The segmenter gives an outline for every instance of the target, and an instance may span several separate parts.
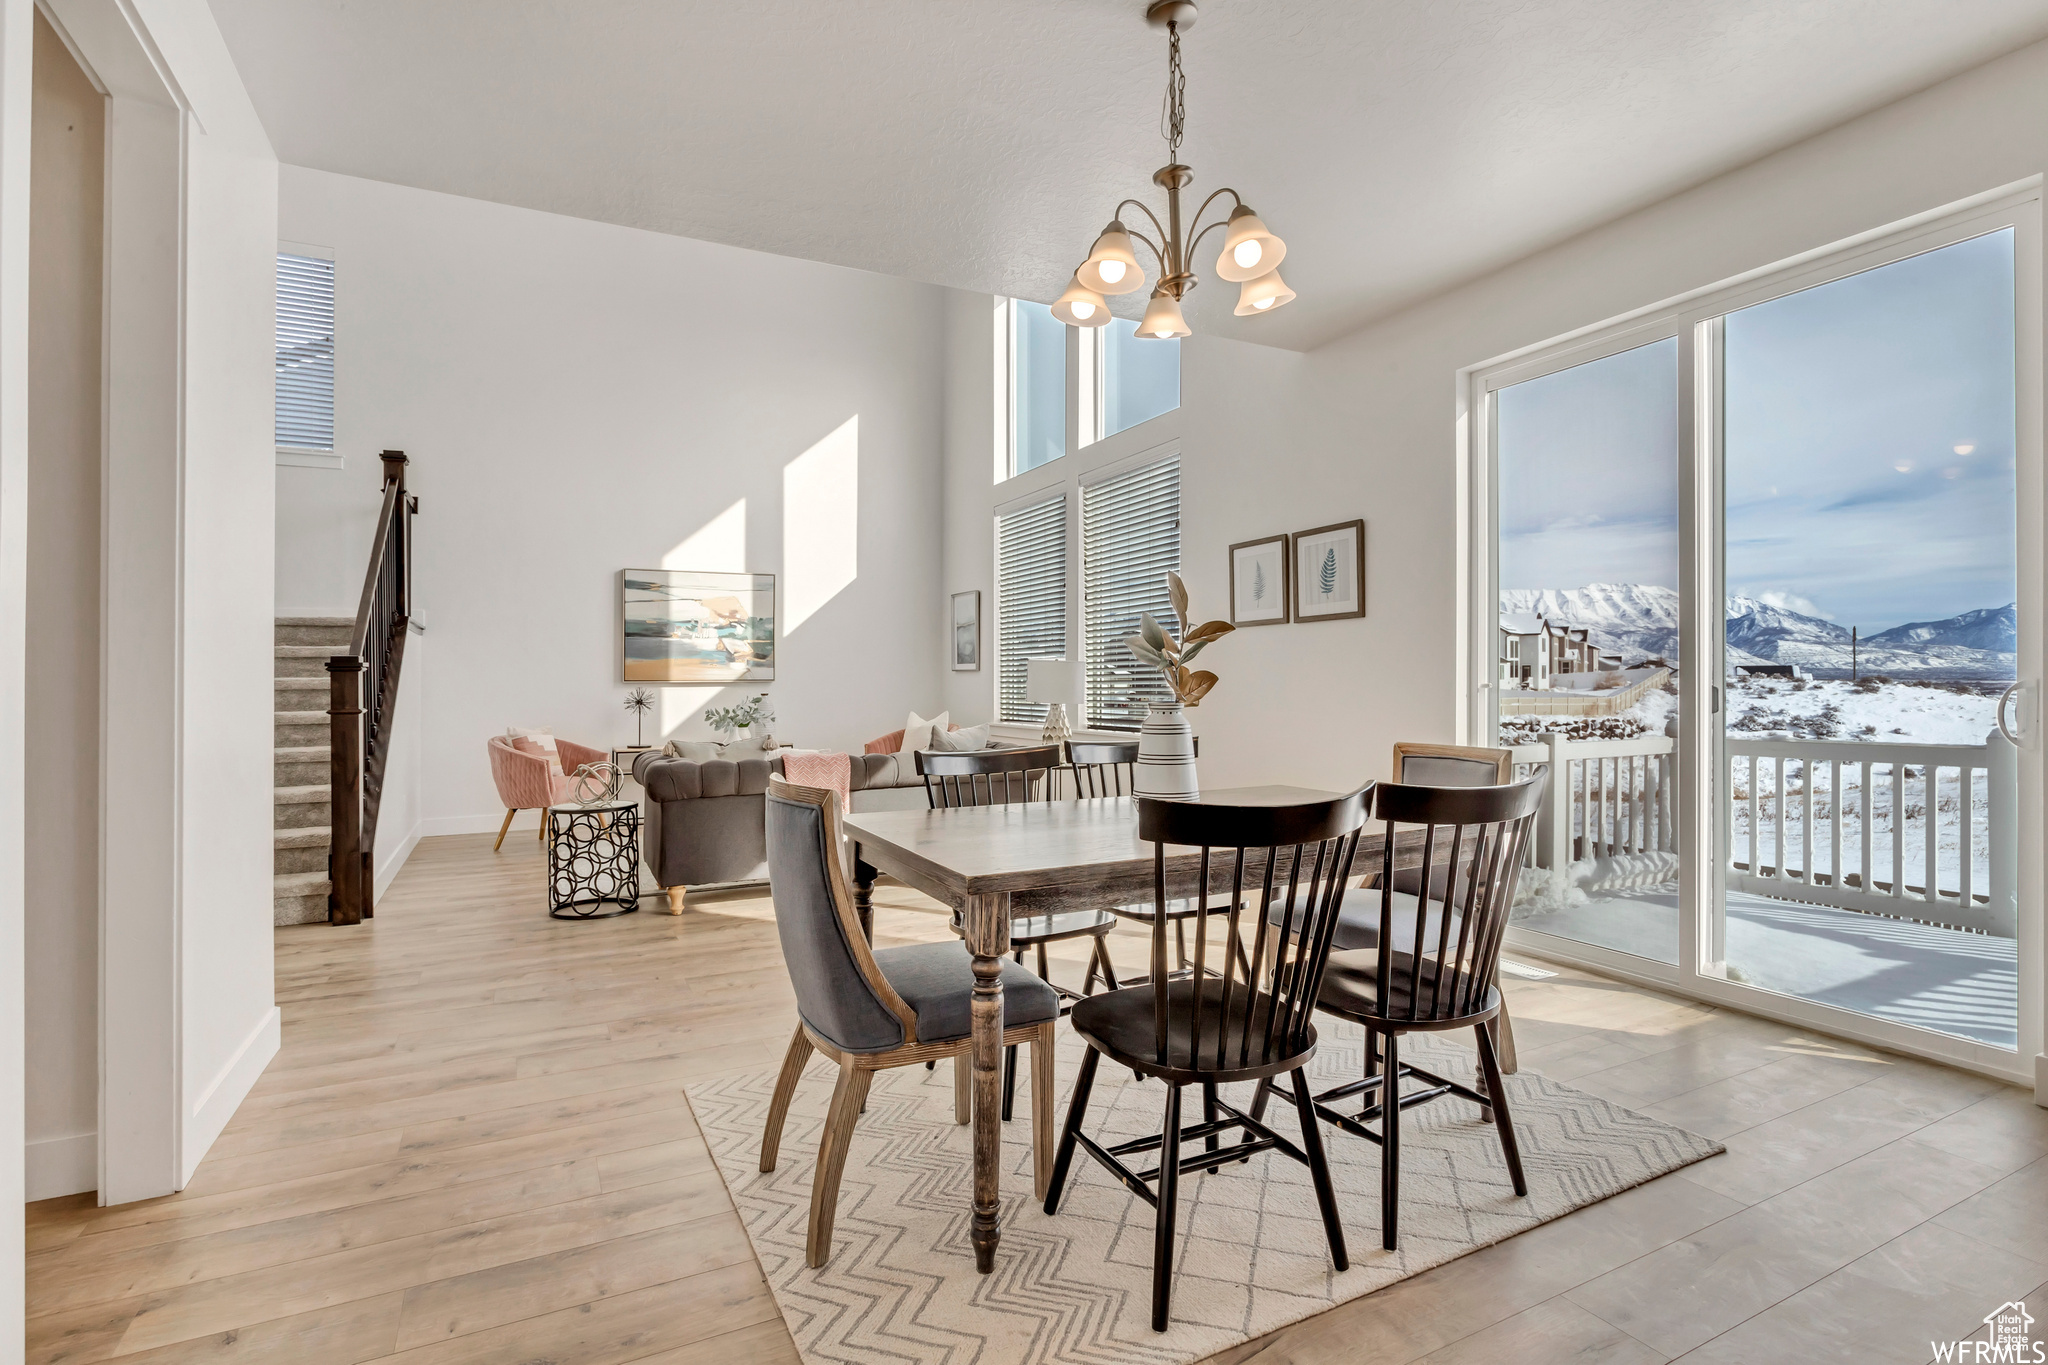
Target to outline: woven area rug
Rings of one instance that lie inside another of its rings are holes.
[[[971,1129],[953,1123],[952,1065],[880,1073],[847,1154],[832,1259],[818,1271],[803,1264],[813,1163],[836,1068],[815,1056],[792,1104],[775,1173],[757,1170],[773,1071],[687,1087],[686,1092],[805,1362],[1188,1362],[1264,1334],[1719,1152],[1721,1145],[1528,1072],[1506,1078],[1531,1194],[1515,1198],[1493,1128],[1472,1104],[1448,1097],[1403,1113],[1399,1252],[1379,1247],[1379,1148],[1325,1125],[1323,1130],[1352,1264],[1334,1272],[1306,1168],[1276,1152],[1182,1178],[1172,1329],[1160,1335],[1149,1328],[1153,1212],[1079,1151],[1059,1213],[1049,1218],[1032,1198],[1027,1050],[1021,1048],[1014,1118],[1004,1126],[1004,1231],[994,1274],[976,1275],[969,1237]],[[1158,1131],[1165,1091],[1105,1062],[1099,1069],[1086,1130],[1119,1140]],[[1358,1026],[1322,1019],[1315,1073],[1319,1090],[1361,1074],[1363,1035]],[[1472,1049],[1414,1034],[1403,1043],[1403,1060],[1469,1084],[1477,1061]],[[1061,1028],[1057,1117],[1062,1121],[1083,1044]],[[1299,1130],[1290,1104],[1269,1108],[1271,1126],[1292,1139]],[[1199,1091],[1184,1097],[1184,1122],[1198,1121]],[[1248,1087],[1226,1088],[1225,1098],[1246,1107]]]

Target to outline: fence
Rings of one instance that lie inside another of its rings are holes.
[[[1669,669],[1659,668],[1623,687],[1607,689],[1555,687],[1546,691],[1503,687],[1497,700],[1501,717],[1518,716],[1614,716],[1627,711],[1648,691],[1663,684],[1671,675]],[[1613,676],[1590,674],[1571,677]]]
[[[1667,737],[1573,741],[1551,733],[1538,742],[1513,748],[1516,763],[1529,767],[1548,763],[1552,776],[1533,847],[1535,865],[1556,870],[1586,859],[1653,852],[1676,852],[1676,741]]]
[[[1731,890],[1923,920],[2009,938],[2017,936],[2017,756],[2011,744],[1994,731],[1983,744],[1954,746],[1728,738],[1724,746],[1722,840],[1728,852],[1727,884]]]

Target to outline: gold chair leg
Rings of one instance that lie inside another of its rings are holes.
[[[664,889],[668,900],[669,912],[673,915],[680,915],[684,913],[687,886],[672,886]]]
[[[964,1049],[954,1055],[954,1084],[955,1120],[957,1124],[966,1125],[972,1120],[972,1072],[970,1051]]]
[[[1032,1039],[1030,1057],[1035,1199],[1042,1206],[1048,1194],[1055,1152],[1053,1118],[1054,1105],[1054,1080],[1055,1020],[1048,1020],[1039,1026]]]
[[[827,1122],[821,1141],[816,1171],[814,1176],[806,1250],[807,1266],[821,1268],[830,1258],[838,1192],[850,1139],[866,1096],[872,1073],[846,1063],[841,1063]]]
[[[545,843],[548,827],[548,811],[545,807],[540,810],[540,820],[537,835],[537,842]]]
[[[508,809],[494,845],[494,853],[501,849],[509,827],[516,813],[515,809]]]
[[[780,1141],[789,1105],[814,1046],[799,1024],[786,1053],[767,1116],[760,1157],[760,1171],[772,1173],[777,1163]]]

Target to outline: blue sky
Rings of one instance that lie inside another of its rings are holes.
[[[1732,313],[1726,321],[1726,473],[1729,588],[1870,631],[2007,603],[2014,597],[2012,235],[2004,230]],[[1676,585],[1676,342],[1664,341],[1506,389],[1499,395],[1502,587],[1570,587],[1597,581]]]

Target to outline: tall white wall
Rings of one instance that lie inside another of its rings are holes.
[[[26,808],[27,1060],[26,1197],[33,1199],[94,1189],[97,1177],[98,1081],[98,906],[100,737],[101,293],[104,100],[40,14],[36,18],[31,229],[29,495],[25,767],[35,798]]]
[[[1146,426],[1147,441],[1181,441],[1183,571],[1199,613],[1224,615],[1228,544],[1360,516],[1367,522],[1367,617],[1250,630],[1212,647],[1203,660],[1222,680],[1191,718],[1201,737],[1204,786],[1283,780],[1333,787],[1384,774],[1396,740],[1456,740],[1459,540],[1455,376],[1458,369],[2034,174],[2048,167],[2048,43],[2014,53],[1298,357],[1198,335],[1183,343],[1183,408]],[[962,295],[949,311],[947,479],[947,590],[992,586],[989,512],[1011,487],[992,487],[991,355],[984,299]],[[993,674],[956,674],[949,700],[989,711]]]
[[[282,170],[280,236],[334,250],[337,286],[337,438],[343,470],[278,469],[277,607],[281,614],[354,614],[376,501],[378,449],[405,449],[420,503],[414,600],[433,662],[421,692],[420,807],[424,833],[495,829],[503,814],[489,777],[485,740],[509,725],[542,725],[594,747],[633,741],[617,659],[617,571],[627,568],[746,570],[779,574],[778,679],[760,688],[665,687],[650,735],[709,736],[698,716],[712,702],[766,689],[780,715],[774,733],[805,746],[847,748],[901,725],[905,710],[938,705],[944,671],[939,583],[943,290],[861,272],[288,166]]]

